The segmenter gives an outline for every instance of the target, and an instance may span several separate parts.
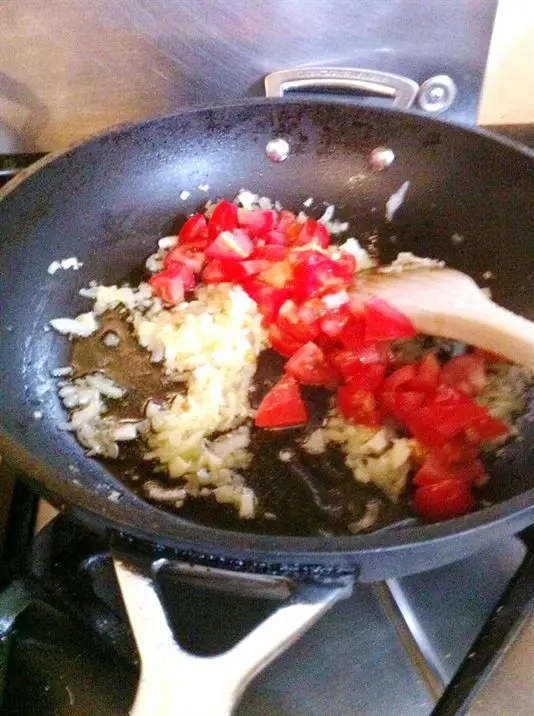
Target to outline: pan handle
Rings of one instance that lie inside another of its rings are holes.
[[[266,96],[271,98],[282,97],[287,90],[316,88],[325,89],[358,91],[381,97],[392,97],[392,107],[403,109],[409,109],[416,100],[419,90],[419,84],[413,80],[403,76],[385,72],[354,68],[346,68],[314,67],[312,68],[295,68],[276,71],[265,76],[264,83]]]
[[[353,577],[341,577],[327,583],[309,582],[294,583],[284,578],[241,574],[223,570],[180,564],[163,559],[153,562],[150,575],[133,565],[128,557],[115,552],[114,567],[140,656],[141,670],[139,686],[130,716],[228,716],[250,680],[279,655],[340,599],[350,596]],[[158,572],[164,568],[190,573],[187,577],[210,583],[219,580],[219,588],[229,591],[236,588],[236,581],[244,582],[244,591],[250,594],[266,591],[272,596],[291,594],[278,609],[233,647],[219,656],[201,657],[186,652],[176,641],[169,625],[155,582]]]

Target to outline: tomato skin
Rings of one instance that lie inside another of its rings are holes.
[[[407,384],[406,389],[415,391],[419,391],[429,393],[433,391],[437,388],[440,379],[441,365],[436,355],[431,352],[427,352],[420,360],[417,366],[415,377]]]
[[[348,322],[344,326],[338,337],[339,340],[344,347],[349,350],[358,350],[362,348],[364,343],[364,333],[365,329],[363,321],[358,319],[352,315]]]
[[[289,250],[287,247],[274,244],[266,244],[261,246],[256,246],[253,254],[253,258],[258,259],[263,259],[274,263],[275,262],[284,261],[288,256]]]
[[[392,417],[404,426],[408,417],[408,415],[422,406],[426,397],[425,393],[413,391],[383,391],[381,394],[381,404],[385,414]]]
[[[502,437],[510,433],[509,427],[504,423],[488,414],[478,419],[465,430],[466,439],[473,444],[479,444],[485,441]]]
[[[214,284],[232,281],[228,273],[228,264],[220,259],[213,258],[206,262],[201,275],[203,283],[210,284]]]
[[[396,370],[387,377],[384,382],[383,389],[384,392],[394,392],[402,389],[414,379],[416,375],[416,370],[414,364],[409,364]]]
[[[318,245],[322,248],[327,248],[330,242],[330,238],[327,230],[322,224],[311,218],[307,218],[301,226],[300,231],[294,242],[294,245],[303,246],[310,244]]]
[[[263,210],[259,209],[249,210],[237,208],[237,216],[238,222],[241,227],[247,230],[252,237],[260,236],[273,229],[276,222],[276,212],[269,210]]]
[[[200,249],[205,249],[209,241],[208,232],[208,223],[204,215],[197,213],[190,217],[181,228],[178,237],[178,243],[180,247],[189,246],[196,246]]]
[[[470,402],[470,400],[464,393],[449,385],[440,384],[433,393],[429,393],[426,403],[428,405],[454,405],[456,404]]]
[[[318,324],[307,324],[303,322],[299,314],[299,309],[294,301],[288,299],[280,308],[278,315],[277,322],[278,327],[284,332],[303,342],[313,341],[319,334],[320,330]]]
[[[190,268],[195,273],[200,273],[201,270],[205,262],[205,255],[196,245],[177,245],[166,254],[164,258],[164,267],[167,268],[175,263],[184,264]]]
[[[378,427],[381,422],[381,416],[377,406],[377,402],[373,392],[366,390],[361,390],[349,383],[337,389],[337,404],[340,411],[344,418],[350,422],[363,425],[369,427]]]
[[[301,384],[310,385],[333,385],[338,382],[339,375],[334,367],[328,361],[323,351],[314,342],[308,342],[297,351],[293,355],[286,363],[284,370],[298,380]]]
[[[412,323],[407,317],[385,301],[376,297],[372,297],[365,301],[365,342],[370,342],[387,341],[416,336],[416,331]]]
[[[264,240],[267,245],[274,246],[286,247],[286,250],[288,253],[289,249],[286,245],[286,238],[283,232],[277,229],[274,229],[262,235],[262,239]]]
[[[430,522],[437,522],[454,518],[468,513],[475,507],[475,502],[469,486],[461,480],[447,479],[438,483],[426,485],[416,489],[413,499],[413,505],[416,512],[424,519]]]
[[[330,359],[336,366],[345,378],[349,378],[355,373],[359,371],[360,366],[365,365],[371,365],[375,363],[382,363],[387,365],[390,359],[390,354],[389,350],[384,343],[379,343],[375,344],[368,344],[358,349],[354,350],[344,349],[332,351]]]
[[[355,257],[351,254],[341,250],[339,258],[336,259],[336,262],[341,266],[343,271],[344,271],[345,275],[354,276],[357,268],[357,263]]]
[[[468,462],[452,466],[442,463],[435,453],[430,453],[425,459],[421,467],[414,477],[413,482],[414,486],[419,487],[426,485],[438,483],[448,479],[459,480],[469,485],[474,484],[483,478],[485,474],[483,463],[479,459],[474,459]]]
[[[382,385],[387,365],[379,363],[364,365],[360,363],[358,369],[354,370],[347,382],[353,389],[364,390],[376,393]]]
[[[436,448],[434,448],[432,452],[441,463],[448,466],[453,466],[465,463],[471,462],[476,459],[479,453],[478,448],[466,440],[464,436],[459,436]]]
[[[212,213],[208,223],[208,237],[210,241],[214,241],[221,232],[226,231],[231,232],[238,228],[237,206],[225,200],[221,200],[216,206]]]
[[[269,327],[268,337],[269,343],[272,348],[283,356],[289,358],[300,348],[304,345],[305,341],[299,340],[289,334],[282,331],[276,323],[274,323]]]
[[[348,287],[352,279],[352,275],[349,275],[345,267],[317,251],[310,251],[304,256],[298,258],[293,267],[295,280],[295,294],[298,302],[332,291],[344,290]]]
[[[257,260],[249,259],[250,260],[238,261],[223,261],[225,273],[228,281],[240,283],[241,282],[264,271],[269,264],[267,261],[258,259]]]
[[[480,355],[470,353],[468,354],[452,357],[443,367],[441,377],[442,382],[449,385],[461,391],[469,397],[474,397],[486,386],[486,378],[484,358]]]
[[[266,323],[268,324],[276,320],[280,307],[287,299],[289,295],[289,291],[283,288],[277,289],[270,286],[255,278],[250,278],[241,282],[242,287],[252,300],[258,305],[258,309],[263,316]]]
[[[235,229],[232,231],[221,231],[206,250],[206,255],[211,258],[216,258],[231,261],[240,261],[250,257],[254,250],[254,245],[246,232],[241,229]]]
[[[442,405],[424,406],[410,413],[407,419],[407,426],[411,433],[423,444],[431,447],[442,445],[461,433],[478,419],[487,415],[487,410],[473,402],[466,402],[452,405]]]
[[[291,376],[285,375],[274,385],[264,397],[257,410],[255,420],[255,426],[262,428],[277,428],[294,426],[304,424],[308,421],[308,412],[302,399],[297,381]]]
[[[276,226],[276,230],[284,234],[286,233],[288,227],[294,222],[296,218],[294,213],[290,211],[286,210],[281,210],[278,214],[278,221]]]

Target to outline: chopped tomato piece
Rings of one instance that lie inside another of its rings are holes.
[[[181,263],[187,265],[195,274],[200,272],[205,261],[205,254],[196,245],[187,245],[183,246],[179,244],[169,251],[164,258],[164,267],[166,268],[175,263]]]
[[[258,428],[279,428],[299,425],[308,422],[308,412],[302,399],[297,381],[291,376],[285,375],[273,386],[260,403],[256,414],[255,423]]]
[[[485,474],[483,463],[478,459],[474,459],[468,462],[451,465],[447,465],[440,461],[435,453],[430,453],[425,459],[421,467],[414,477],[413,484],[417,487],[421,487],[425,485],[434,484],[450,479],[461,480],[467,484],[472,485],[484,478]]]
[[[273,262],[283,261],[288,258],[289,249],[284,246],[272,244],[264,244],[266,245],[256,246],[253,255],[254,258],[263,259]]]
[[[492,440],[509,434],[510,430],[508,426],[504,423],[488,414],[478,419],[465,430],[465,435],[467,440],[472,443],[478,444],[487,440]]]
[[[354,370],[347,382],[353,389],[366,390],[375,393],[379,389],[383,382],[386,369],[386,365],[379,363],[365,365],[360,363],[357,370]]]
[[[208,224],[206,218],[201,214],[197,213],[190,217],[181,228],[178,237],[178,242],[181,247],[188,246],[196,246],[200,249],[205,249],[208,243]]]
[[[277,229],[268,232],[261,237],[267,245],[286,247],[286,238],[283,232]]]
[[[319,329],[318,325],[304,323],[299,314],[299,309],[293,300],[286,300],[280,309],[277,320],[277,324],[282,331],[303,342],[313,341],[319,334]]]
[[[421,391],[429,393],[436,389],[440,378],[441,365],[436,355],[432,352],[427,352],[420,360],[417,366],[415,377],[407,384],[406,389],[417,391]]]
[[[337,404],[339,409],[342,414],[348,421],[370,427],[376,427],[380,425],[381,418],[376,399],[372,392],[367,390],[361,390],[349,383],[337,389]]]
[[[336,365],[331,359],[333,354],[339,351],[339,344],[335,340],[331,339],[325,334],[322,333],[313,340],[323,351],[327,355],[329,360],[335,365]]]
[[[342,268],[344,272],[352,277],[356,273],[357,263],[355,257],[351,254],[341,250],[339,258],[336,259],[336,261]]]
[[[400,423],[404,425],[410,413],[422,406],[425,400],[426,394],[422,392],[410,391],[383,391],[381,394],[381,403],[385,414],[389,415]]]
[[[351,281],[352,277],[342,265],[318,252],[306,252],[306,256],[298,259],[294,266],[295,284],[295,294],[298,301],[303,301],[309,298],[329,292],[346,289]]]
[[[185,291],[191,289],[194,285],[195,280],[192,270],[183,264],[173,263],[172,265],[152,276],[148,282],[154,293],[168,303],[175,305],[183,301]]]
[[[472,461],[476,459],[479,453],[478,448],[466,440],[464,436],[459,436],[439,447],[433,449],[433,453],[440,462],[448,466],[452,466]]]
[[[408,364],[396,370],[386,378],[383,387],[383,392],[392,392],[406,389],[406,385],[410,383],[416,376],[416,367],[412,364]]]
[[[479,355],[470,353],[452,358],[443,366],[441,380],[446,384],[450,385],[466,394],[467,396],[472,397],[476,396],[486,385],[486,377],[484,361],[483,357]]]
[[[358,350],[363,347],[364,339],[364,333],[365,329],[363,320],[357,319],[353,314],[349,321],[344,326],[338,337],[339,340],[346,349],[353,350]]]
[[[315,326],[325,314],[327,310],[321,300],[317,298],[313,298],[301,304],[298,309],[299,318],[306,326]]]
[[[426,485],[417,489],[414,494],[413,503],[415,511],[424,519],[430,522],[436,522],[451,519],[466,514],[474,508],[475,503],[469,486],[463,480],[447,479],[435,484]]]
[[[338,307],[328,310],[320,322],[320,328],[325,334],[331,338],[338,338],[346,326],[348,322],[352,320],[351,314],[346,303]]]
[[[307,218],[301,225],[300,231],[294,242],[294,245],[303,246],[310,244],[318,245],[323,248],[327,248],[330,242],[330,238],[327,230],[324,225],[311,218]]]
[[[232,231],[224,231],[219,234],[206,250],[206,256],[213,258],[217,258],[225,260],[242,260],[247,258],[254,252],[254,245],[246,232],[241,229],[235,229]]]
[[[321,286],[322,291],[337,289],[343,289],[349,286],[353,277],[353,272],[347,266],[345,262],[337,261],[326,258],[316,266],[316,270]]]
[[[211,241],[215,240],[220,233],[224,231],[231,232],[238,228],[237,207],[228,201],[222,200],[216,206],[212,213],[208,223],[208,236]]]
[[[410,413],[407,419],[407,426],[415,437],[427,446],[439,446],[447,442],[475,423],[477,419],[487,415],[486,409],[470,401],[451,405],[442,405],[424,406]]]
[[[449,385],[441,384],[436,389],[434,392],[429,394],[426,403],[429,405],[453,405],[455,404],[469,402],[470,400],[464,393]]]
[[[308,385],[330,385],[334,384],[338,381],[339,375],[334,366],[329,363],[325,355],[319,346],[312,342],[308,342],[299,349],[286,363],[284,370],[298,380],[300,383]]]
[[[286,357],[291,357],[305,342],[294,337],[282,331],[276,323],[275,323],[270,326],[268,335],[269,343],[274,350]]]
[[[241,282],[264,271],[269,264],[269,261],[259,260],[231,261],[224,261],[226,268],[225,270],[228,280],[235,282]]]
[[[365,365],[377,363],[382,363],[387,364],[390,360],[390,351],[385,343],[378,343],[376,344],[368,344],[358,349],[352,350],[347,349],[334,351],[331,355],[330,358],[338,368],[345,378],[349,378],[353,373],[358,371],[360,365]]]
[[[295,218],[290,221],[286,221],[282,219],[279,221],[278,230],[282,230],[281,228],[282,222],[284,225],[284,232],[286,237],[286,241],[290,246],[296,243],[302,227],[302,223]]]
[[[276,215],[275,211],[257,209],[249,210],[238,208],[237,213],[238,222],[241,227],[245,229],[254,237],[263,235],[272,229],[275,223]]]
[[[385,301],[376,297],[371,297],[365,303],[365,342],[369,342],[386,341],[413,337],[417,334],[412,322],[407,317]]]
[[[276,227],[277,231],[285,234],[289,226],[295,222],[295,215],[293,212],[285,210],[281,210],[278,215],[278,222]]]
[[[267,285],[257,279],[253,278],[242,282],[242,287],[250,297],[257,303],[259,311],[264,317],[266,323],[268,324],[276,320],[280,307],[287,299],[289,295],[289,291],[283,288],[277,289]]]
[[[262,274],[261,279],[265,282],[277,288],[285,287],[288,282],[290,282],[293,277],[293,271],[291,265],[288,260],[283,260],[272,263]]]
[[[387,350],[380,350],[372,349],[378,346],[383,346],[383,344],[378,344],[374,347],[370,344],[357,350],[337,350],[332,352],[330,359],[342,374],[347,379],[359,372],[361,366],[376,364],[376,363],[387,364],[389,356]]]
[[[228,263],[216,258],[211,258],[205,265],[202,272],[202,282],[209,284],[214,284],[224,282],[228,282],[232,280],[228,272]]]

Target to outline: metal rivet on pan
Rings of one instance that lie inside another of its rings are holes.
[[[290,150],[289,142],[282,138],[271,139],[267,144],[265,151],[268,159],[274,162],[282,162],[289,156]]]
[[[381,171],[391,166],[395,158],[394,152],[389,148],[383,146],[379,146],[372,150],[369,159],[370,168],[374,171]]]
[[[418,96],[418,103],[421,108],[428,112],[436,113],[444,111],[451,106],[457,94],[457,88],[452,78],[446,75],[439,75],[430,78],[421,84]]]

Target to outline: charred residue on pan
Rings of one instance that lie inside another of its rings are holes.
[[[308,432],[321,425],[329,403],[329,395],[326,389],[303,387],[303,393],[310,412],[310,421],[306,428],[300,428],[271,431],[253,429],[252,449],[253,457],[250,468],[242,473],[246,482],[254,491],[258,501],[257,518],[250,520],[241,520],[233,507],[217,503],[213,498],[189,499],[179,508],[171,500],[149,499],[148,482],[169,491],[180,485],[156,470],[157,465],[143,459],[144,446],[140,442],[124,444],[119,459],[104,461],[109,470],[131,487],[139,496],[166,511],[176,514],[185,519],[210,526],[247,532],[301,536],[343,534],[351,533],[349,526],[357,523],[365,514],[369,501],[379,505],[377,521],[367,529],[380,529],[406,519],[410,514],[407,503],[391,504],[375,486],[356,483],[339,450],[331,449],[321,455],[310,455],[300,448],[298,442]],[[253,405],[257,405],[283,371],[283,358],[269,350],[260,355],[255,381],[255,389],[251,397]],[[290,455],[290,460],[281,460],[283,454]],[[159,367],[151,365],[156,372]]]
[[[181,389],[181,385],[169,379],[161,364],[152,363],[150,353],[141,347],[133,335],[129,325],[116,311],[110,311],[102,316],[100,328],[91,336],[73,342],[71,352],[71,364],[74,370],[73,378],[96,372],[101,372],[127,390],[126,395],[120,400],[110,402],[107,414],[121,420],[140,420],[144,418],[145,408],[149,400],[155,400],[159,402],[166,402]],[[105,339],[110,336],[116,336],[117,345],[107,345]]]

